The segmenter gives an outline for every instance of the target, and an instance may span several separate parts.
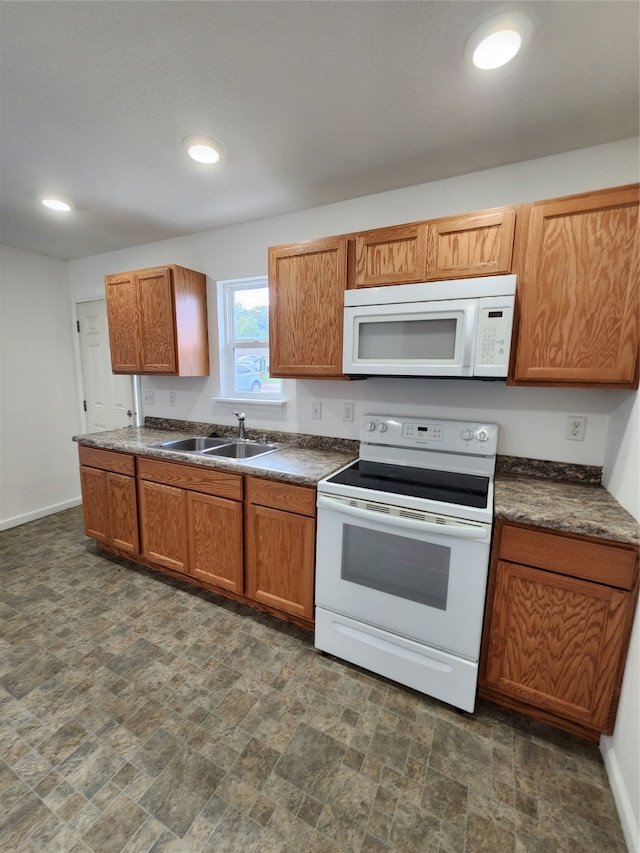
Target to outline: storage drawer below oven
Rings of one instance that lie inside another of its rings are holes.
[[[322,608],[316,606],[315,631],[315,644],[316,648],[445,702],[469,712],[474,711],[478,670],[477,663],[466,660]]]

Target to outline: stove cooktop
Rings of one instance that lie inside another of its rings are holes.
[[[376,462],[360,459],[346,468],[327,478],[325,482],[338,484],[358,489],[369,490],[458,505],[481,508],[487,508],[490,482],[489,477],[463,473]]]

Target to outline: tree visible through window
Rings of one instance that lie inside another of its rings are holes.
[[[269,344],[268,287],[266,277],[254,279],[220,282],[221,298],[219,303],[221,354],[221,380],[223,395],[229,397],[268,398],[280,397],[282,390],[282,380],[272,378],[269,373]]]

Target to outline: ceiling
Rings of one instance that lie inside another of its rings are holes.
[[[293,2],[224,2],[220,0],[31,2],[0,0],[0,243],[67,260],[280,214],[639,135],[639,4],[633,0],[592,2],[485,2],[369,0]],[[513,8],[528,15],[533,28],[528,45],[511,64],[492,72],[473,70],[464,59],[464,46],[473,29],[497,12]],[[204,167],[187,159],[180,144],[190,134],[210,135],[222,143],[226,155],[216,167]],[[42,195],[62,195],[76,205],[70,214],[56,215],[40,205]]]

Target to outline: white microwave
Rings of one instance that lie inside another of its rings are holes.
[[[344,374],[364,376],[407,376],[503,378],[507,376],[512,335],[516,282],[515,274],[449,281],[375,287],[345,291],[343,361]]]

